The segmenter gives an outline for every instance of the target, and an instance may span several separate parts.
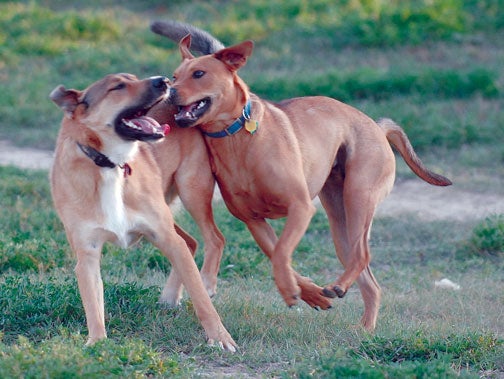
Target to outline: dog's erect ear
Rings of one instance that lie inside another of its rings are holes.
[[[248,58],[252,53],[254,45],[253,41],[245,41],[241,43],[221,50],[215,53],[213,56],[223,62],[231,71],[235,71],[239,69],[244,66]]]
[[[81,91],[76,90],[72,89],[68,90],[62,85],[60,85],[53,90],[50,95],[50,99],[56,104],[64,111],[67,116],[72,117],[73,113],[79,104],[80,103],[79,99],[82,93]]]
[[[190,51],[191,39],[191,35],[189,34],[182,38],[182,39],[179,43],[179,48],[183,59],[192,59],[195,57],[194,56]]]

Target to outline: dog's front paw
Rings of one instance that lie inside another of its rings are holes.
[[[274,268],[274,275],[275,283],[280,294],[288,306],[291,307],[296,305],[301,295],[301,289],[298,285],[296,279],[291,270],[290,267],[281,267],[281,269]]]
[[[279,290],[280,293],[288,307],[292,307],[296,305],[297,305],[299,299],[301,294],[301,292],[300,288],[296,286],[297,292],[296,290],[293,292],[280,289]]]
[[[340,287],[336,285],[331,288],[330,287],[326,287],[322,290],[322,294],[327,297],[329,298],[333,298],[337,297],[342,298],[345,296],[346,292]]]
[[[307,303],[311,307],[317,310],[321,309],[326,310],[332,308],[331,302],[328,298],[323,295],[323,288],[314,283],[310,278],[298,275],[297,282],[301,289],[301,299]]]
[[[211,346],[218,346],[220,349],[234,353],[236,352],[238,346],[229,333],[226,331],[225,333],[221,332],[218,336],[216,336],[213,338],[209,337],[207,341],[208,345]]]

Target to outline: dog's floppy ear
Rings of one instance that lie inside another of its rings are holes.
[[[248,40],[241,43],[221,50],[215,53],[213,56],[223,62],[231,71],[235,71],[239,69],[244,66],[248,58],[252,53],[254,45],[253,41]]]
[[[194,55],[190,52],[191,38],[191,34],[188,34],[184,37],[183,37],[179,43],[179,49],[183,59],[193,59]]]
[[[77,90],[71,89],[67,90],[63,85],[60,85],[52,91],[50,95],[50,99],[56,104],[63,110],[64,110],[66,115],[72,118],[74,112],[77,107],[80,103],[79,99],[82,93],[82,92]]]

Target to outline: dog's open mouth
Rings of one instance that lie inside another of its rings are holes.
[[[163,138],[169,132],[170,128],[168,124],[161,125],[153,118],[146,115],[150,108],[151,107],[134,111],[125,112],[118,118],[118,122],[116,124],[116,131],[124,138],[134,140],[154,140]]]
[[[179,105],[178,108],[178,113],[174,115],[175,120],[177,124],[181,127],[188,127],[195,124],[198,120],[209,108],[211,104],[211,101],[209,97],[197,101],[188,105],[183,106]]]

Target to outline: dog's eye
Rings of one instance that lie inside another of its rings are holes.
[[[198,70],[194,72],[192,76],[194,77],[192,78],[198,79],[204,76],[205,74],[205,72],[201,70]]]
[[[111,89],[111,91],[120,90],[125,88],[126,86],[126,84],[122,82],[122,83],[117,84],[116,86]]]

